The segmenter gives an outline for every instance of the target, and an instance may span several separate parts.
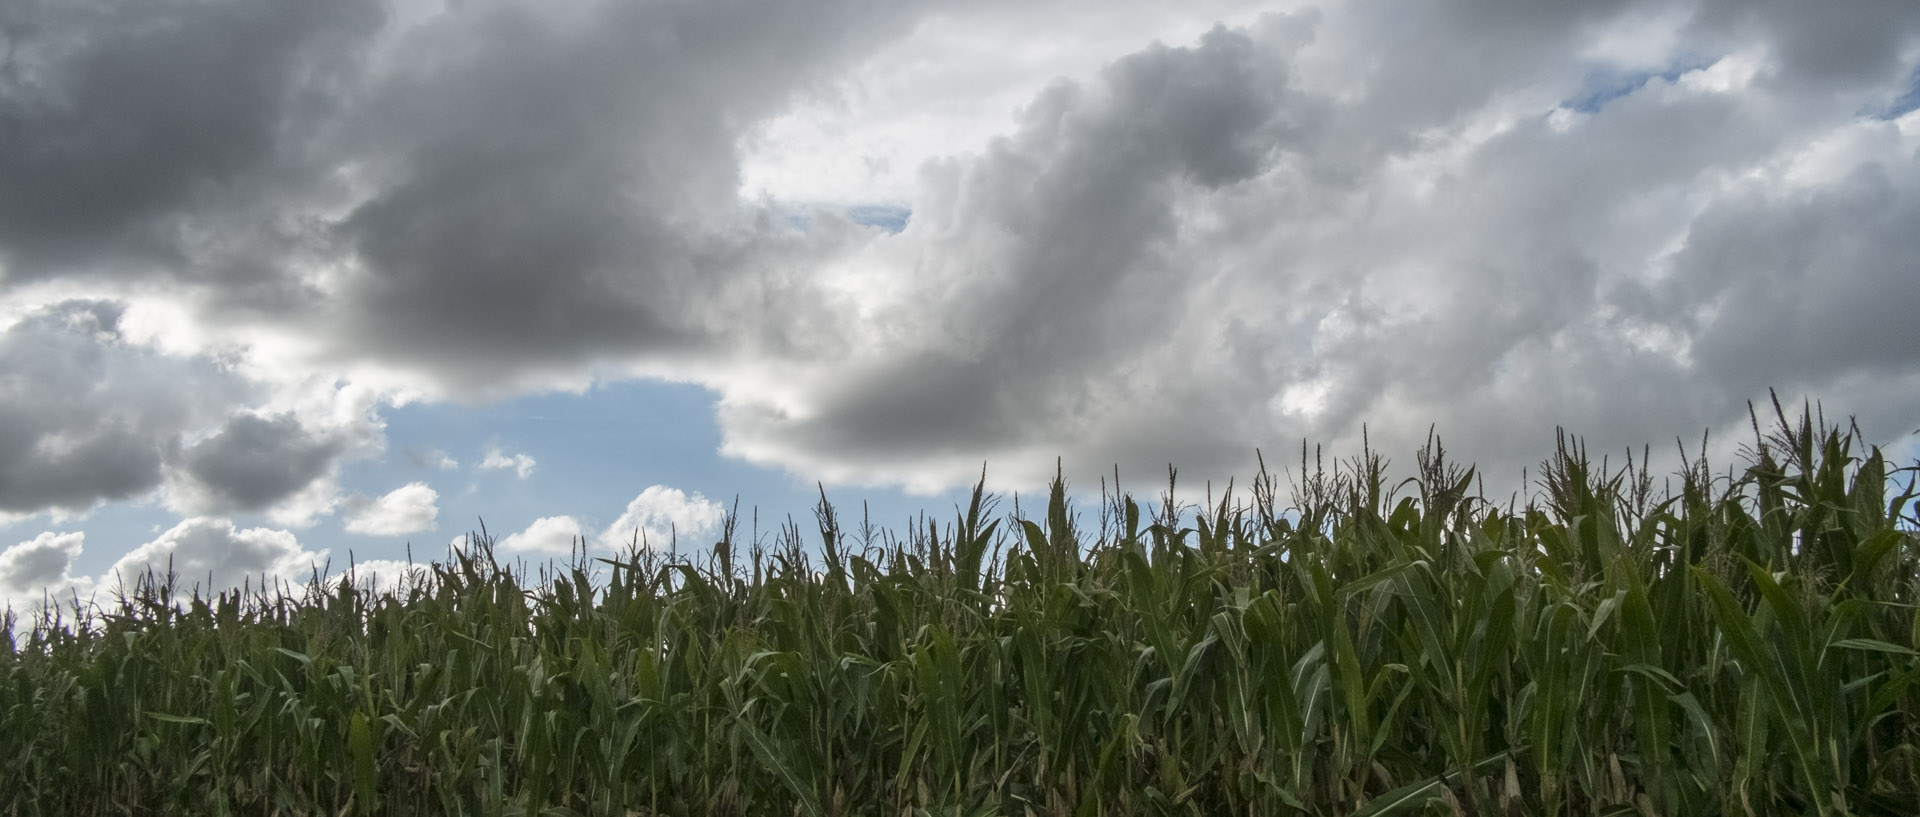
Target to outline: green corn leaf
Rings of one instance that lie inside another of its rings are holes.
[[[355,712],[350,719],[348,733],[348,749],[351,761],[355,797],[362,814],[378,813],[378,774],[375,762],[374,739],[371,724],[363,712]]]
[[[784,760],[782,754],[773,747],[764,733],[743,714],[733,720],[733,726],[761,765],[773,772],[787,790],[798,800],[805,813],[811,817],[821,817],[824,813],[812,788],[792,770]]]
[[[1436,777],[1388,791],[1368,801],[1364,807],[1354,813],[1352,817],[1386,817],[1392,815],[1409,813],[1426,807],[1429,802],[1439,799],[1439,793],[1443,785],[1441,778]]]
[[[1915,650],[1885,641],[1870,639],[1851,638],[1832,641],[1830,646],[1836,648],[1884,653],[1912,657],[1920,657],[1920,652]]]

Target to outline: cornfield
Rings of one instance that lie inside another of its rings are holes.
[[[1697,454],[1660,492],[1644,461],[1614,469],[1564,438],[1538,472],[1532,502],[1489,502],[1436,442],[1418,453],[1416,473],[1396,484],[1375,452],[1325,465],[1302,449],[1300,468],[1183,508],[1172,489],[1143,504],[1117,490],[1079,511],[1056,479],[1041,515],[1006,512],[979,485],[949,523],[923,519],[898,534],[845,523],[823,495],[813,526],[740,537],[733,518],[716,544],[686,552],[644,549],[530,570],[499,562],[485,537],[380,592],[346,578],[269,591],[182,592],[171,577],[149,577],[102,606],[75,604],[8,628],[0,663],[0,814],[967,815],[1870,815],[1920,812],[1920,541],[1914,467],[1892,467],[1856,430],[1775,409],[1735,468],[1717,473]]]

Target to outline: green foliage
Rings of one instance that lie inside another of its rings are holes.
[[[1717,476],[1696,459],[1671,496],[1655,502],[1644,465],[1613,472],[1564,439],[1543,467],[1541,503],[1506,510],[1470,494],[1474,473],[1448,464],[1436,440],[1418,457],[1419,476],[1391,487],[1373,451],[1329,470],[1303,457],[1288,509],[1264,470],[1244,503],[1229,490],[1189,515],[1169,491],[1147,513],[1127,495],[1103,498],[1097,530],[1085,530],[1058,481],[1041,517],[1003,520],[980,487],[950,525],[921,524],[904,536],[846,531],[822,496],[815,547],[791,523],[768,542],[738,540],[731,522],[713,547],[691,555],[640,550],[529,573],[498,562],[486,538],[392,589],[374,593],[344,578],[293,592],[183,593],[151,576],[108,607],[44,613],[0,657],[0,814],[224,814],[1387,815],[1391,814],[1908,815],[1920,798],[1920,543],[1912,468],[1891,469],[1877,450],[1858,451],[1858,433],[1776,411],[1774,431],[1756,434],[1744,470]]]

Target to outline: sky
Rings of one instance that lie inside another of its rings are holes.
[[[1059,469],[1083,496],[1117,473],[1122,488],[1151,496],[1173,465],[1191,488],[1295,462],[1303,439],[1348,456],[1366,442],[1404,465],[1433,429],[1496,490],[1520,490],[1563,426],[1600,455],[1701,440],[1725,463],[1748,432],[1751,400],[1817,401],[1905,462],[1920,449],[1920,5],[1907,0],[1152,2],[1145,0],[329,0],[6,0],[0,4],[0,600],[84,596],[169,563],[188,585],[298,581],[351,562],[378,576],[408,558],[437,559],[483,525],[507,557],[535,561],[635,542],[709,545],[730,508],[764,533],[825,495],[894,528],[922,509],[944,519],[984,468],[990,489],[1029,496]]]

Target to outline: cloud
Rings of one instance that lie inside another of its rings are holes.
[[[0,511],[31,513],[52,508],[83,512],[99,502],[138,497],[158,487],[179,450],[181,436],[206,420],[224,401],[243,399],[244,393],[227,378],[197,363],[156,354],[127,341],[122,332],[123,307],[110,301],[74,299],[34,309],[0,333],[0,435]]]
[[[57,606],[63,601],[91,598],[95,582],[89,577],[71,575],[72,565],[83,549],[85,534],[81,532],[56,533],[49,531],[0,551],[0,607],[10,607],[16,614],[29,615],[49,600]]]
[[[1112,4],[1092,26],[1081,3],[648,3],[274,4],[29,0],[0,13],[9,62],[0,75],[0,177],[16,180],[0,198],[0,513],[72,512],[161,492],[183,514],[266,511],[277,525],[308,524],[336,507],[340,462],[380,447],[379,405],[486,399],[633,377],[663,378],[713,389],[725,454],[817,480],[938,490],[971,480],[985,459],[996,482],[1020,487],[1050,474],[1057,455],[1082,472],[1246,474],[1255,448],[1289,448],[1301,438],[1409,451],[1435,422],[1456,450],[1506,474],[1536,459],[1557,424],[1591,436],[1597,450],[1743,423],[1745,402],[1774,385],[1862,413],[1871,433],[1920,425],[1914,325],[1898,308],[1912,297],[1920,118],[1882,116],[1913,91],[1920,5],[1893,3],[1827,8],[1723,2],[1309,4],[1263,17],[1260,4]],[[530,474],[534,459],[493,449],[479,466]]]
[[[371,360],[466,397],[584,383],[598,362],[672,350],[696,350],[716,342],[709,305],[740,285],[738,271],[794,244],[752,208],[739,207],[735,142],[750,122],[779,110],[790,95],[911,24],[920,5],[834,1],[799,9],[754,2],[589,4],[568,9],[501,3],[471,4],[388,33],[379,59],[329,132],[339,135],[323,147],[357,172],[358,192],[316,238],[339,264],[330,299],[307,312],[307,322],[337,356]]]
[[[636,544],[662,548],[677,538],[696,543],[700,537],[717,533],[726,515],[724,506],[697,493],[689,495],[679,489],[655,484],[647,488],[630,501],[621,515],[599,535],[598,542],[604,549],[617,550]]]
[[[342,58],[357,52],[382,20],[379,2],[355,0],[299,8],[232,2],[77,0],[26,0],[10,4],[0,21],[0,37],[7,45],[7,71],[0,79],[0,121],[8,122],[8,147],[0,151],[0,176],[11,180],[0,193],[0,254],[14,283],[84,269],[123,268],[170,261],[173,250],[215,239],[192,228],[237,217],[251,200],[268,195],[298,164],[305,132],[283,127],[291,121],[327,116],[334,108],[330,86],[356,63]]]
[[[311,578],[315,570],[322,567],[328,551],[306,551],[292,532],[258,527],[240,530],[230,519],[196,516],[179,523],[152,541],[140,546],[116,562],[107,574],[109,583],[122,583],[127,589],[149,573],[164,577],[170,568],[178,578],[178,586],[183,589],[197,587],[205,594],[247,585],[256,589],[281,583],[298,584]]]
[[[603,363],[670,346],[700,347],[686,301],[723,284],[760,239],[754,210],[735,207],[734,137],[756,117],[913,22],[917,4],[822,3],[801,11],[748,2],[543,5],[483,2],[438,9],[352,0],[304,10],[228,0],[153,3],[28,0],[0,13],[7,68],[0,70],[0,175],[12,181],[0,195],[0,356],[36,355],[0,397],[0,514],[84,509],[169,486],[169,503],[185,514],[267,511],[283,523],[309,524],[338,501],[325,488],[340,462],[370,443],[276,402],[304,381],[376,389],[383,400],[501,395],[581,380]],[[141,343],[80,332],[62,321],[92,306],[59,306],[59,314],[17,321],[68,292],[88,292],[106,325],[125,304],[140,300],[166,313]],[[164,347],[168,365],[139,370]]]
[[[1920,12],[1891,14],[1880,23],[1903,34],[1861,34],[1869,54],[1846,55],[1841,34],[1814,42],[1782,16],[1679,4],[1632,8],[1595,4],[1528,11],[1353,4],[1211,32],[1190,46],[1153,46],[1035,95],[1009,135],[979,151],[925,163],[903,232],[869,241],[823,280],[845,296],[841,354],[730,369],[712,377],[728,453],[816,478],[936,490],[967,482],[985,459],[1007,486],[1050,476],[1056,454],[1087,477],[1114,462],[1137,480],[1174,463],[1202,478],[1248,473],[1254,447],[1283,450],[1305,437],[1354,451],[1366,422],[1376,445],[1405,457],[1436,421],[1449,442],[1510,485],[1564,424],[1605,450],[1712,427],[1726,433],[1745,424],[1744,404],[1774,385],[1861,411],[1872,430],[1911,428],[1920,373],[1895,351],[1920,341],[1899,312],[1915,245],[1898,228],[1919,188],[1920,129],[1868,115],[1904,90],[1908,69],[1884,45],[1920,35]],[[1636,70],[1647,78],[1581,113],[1563,102],[1593,96],[1592,77]]]
[[[350,385],[264,382],[221,362],[217,355],[173,354],[158,348],[144,325],[153,322],[141,303],[91,299],[61,299],[29,308],[0,334],[0,406],[0,514],[83,513],[102,502],[137,499],[163,489],[169,505],[190,514],[268,511],[277,518],[308,519],[331,508],[337,489],[331,482],[340,459],[378,449],[383,439],[371,405]]]
[[[533,457],[524,453],[508,455],[495,446],[488,446],[479,467],[485,470],[513,470],[519,479],[527,479],[532,473],[537,463]]]
[[[891,278],[908,265],[918,272],[904,283],[852,282],[849,289],[873,288],[866,309],[873,336],[852,338],[848,363],[796,371],[801,387],[786,406],[765,404],[755,381],[724,383],[721,419],[731,454],[845,480],[883,472],[914,487],[944,488],[977,473],[982,458],[1031,478],[1058,453],[1140,460],[1125,448],[1145,442],[1150,454],[1217,460],[1243,449],[1250,424],[1231,394],[1187,395],[1182,368],[1224,341],[1197,313],[1215,270],[1170,255],[1182,247],[1181,201],[1236,196],[1306,138],[1302,115],[1316,106],[1289,88],[1286,67],[1246,35],[1217,28],[1193,48],[1155,47],[1114,62],[1092,84],[1056,83],[1025,109],[1017,132],[976,157],[936,163],[923,170],[924,188],[899,247],[876,247],[870,275]],[[1186,424],[1208,425],[1222,438],[1211,440],[1180,430]]]
[[[578,521],[568,516],[539,517],[523,531],[508,536],[499,541],[499,547],[504,551],[556,555],[565,555],[574,552],[576,542],[582,538],[581,527]],[[464,540],[455,540],[458,544]]]
[[[430,530],[434,527],[439,510],[437,506],[438,493],[424,483],[414,482],[396,489],[377,499],[363,499],[360,505],[348,513],[344,526],[348,532],[377,536],[395,536]]]
[[[356,587],[387,594],[396,593],[402,586],[420,582],[432,575],[429,568],[404,561],[375,559],[354,562],[350,567],[352,582]]]
[[[408,462],[416,468],[429,468],[442,471],[450,471],[457,470],[460,466],[459,461],[453,458],[445,451],[434,448],[422,449],[424,450],[408,449],[406,455]]]
[[[184,498],[181,503],[193,511],[205,513],[260,510],[294,494],[328,473],[344,443],[302,427],[297,418],[286,414],[266,417],[244,412],[229,419],[214,435],[187,447],[182,455],[183,474],[189,481],[190,498]]]

